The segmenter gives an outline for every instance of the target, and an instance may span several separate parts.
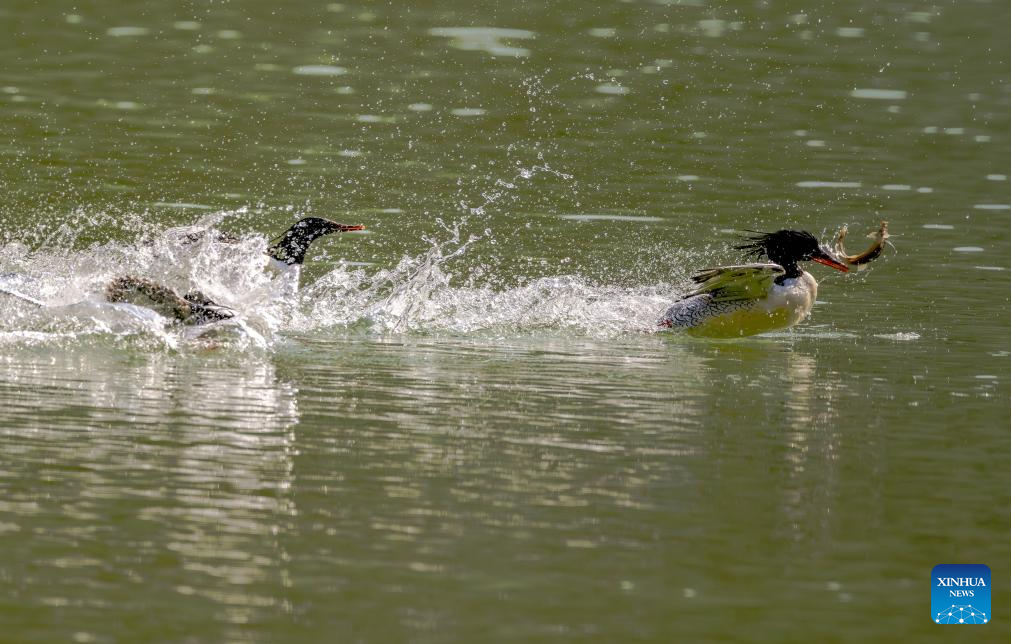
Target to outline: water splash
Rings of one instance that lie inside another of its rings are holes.
[[[429,250],[417,256],[402,258],[396,267],[368,276],[361,270],[348,271],[346,267],[337,268],[303,293],[309,313],[301,319],[302,331],[364,322],[376,332],[431,332],[474,333],[482,331],[519,333],[542,329],[560,329],[600,337],[612,337],[621,333],[654,331],[659,315],[671,300],[671,289],[665,285],[651,287],[631,288],[595,284],[578,275],[539,278],[515,287],[496,289],[490,286],[453,286],[452,262],[484,237],[473,235],[462,239],[459,224],[444,229],[451,234],[447,240],[425,239],[432,245]]]
[[[16,241],[0,246],[0,286],[41,302],[41,307],[0,290],[0,343],[73,342],[89,337],[131,342],[147,348],[219,347],[268,349],[287,334],[329,334],[339,329],[370,333],[521,333],[552,329],[599,337],[654,331],[656,320],[671,300],[674,290],[667,285],[624,287],[595,283],[577,274],[517,280],[517,285],[496,288],[476,277],[486,272],[459,261],[478,245],[495,240],[490,229],[467,234],[467,224],[511,189],[508,182],[485,195],[482,204],[464,209],[468,213],[450,225],[438,219],[439,233],[423,238],[429,248],[417,255],[404,255],[393,267],[376,270],[343,262],[297,294],[285,293],[269,272],[264,271],[266,238],[253,232],[236,238],[223,235],[218,226],[230,217],[246,215],[247,209],[210,213],[192,225],[166,229],[131,242],[104,241],[79,250],[69,230],[34,250]],[[196,327],[182,327],[148,309],[128,304],[106,302],[102,291],[112,278],[126,273],[151,278],[181,293],[195,288],[236,312],[235,319]],[[517,180],[551,168],[539,166],[517,176]]]
[[[550,167],[543,159],[543,155],[538,154],[538,159],[541,163],[528,168],[520,167],[512,178],[506,180],[498,179],[494,182],[494,188],[481,192],[482,202],[476,205],[471,205],[464,201],[459,202],[460,209],[467,214],[481,216],[486,215],[490,207],[496,205],[506,197],[511,196],[516,189],[520,180],[529,180],[542,173],[551,175],[566,181],[572,180],[572,175],[558,171]]]
[[[8,334],[49,334],[60,341],[69,336],[105,335],[119,338],[132,337],[174,348],[187,341],[209,342],[231,328],[240,345],[254,344],[266,347],[271,329],[279,327],[276,307],[258,305],[271,299],[273,286],[269,276],[262,271],[264,238],[252,234],[224,244],[216,226],[228,217],[245,214],[245,210],[212,213],[191,226],[168,229],[156,235],[147,235],[131,243],[109,241],[94,244],[82,250],[75,249],[77,238],[61,229],[71,227],[66,222],[35,251],[16,241],[0,246],[0,272],[3,289],[0,293],[0,332]],[[126,274],[146,276],[181,292],[196,288],[240,313],[240,319],[231,325],[209,325],[201,330],[179,328],[147,308],[104,301],[103,288],[114,277]],[[79,236],[87,235],[88,225],[103,217],[82,218],[76,229]],[[31,300],[38,300],[43,306],[32,305]]]

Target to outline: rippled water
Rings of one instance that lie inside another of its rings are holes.
[[[36,301],[0,294],[0,640],[79,641],[893,640],[897,632],[923,640],[940,633],[927,619],[929,570],[938,563],[985,563],[999,580],[1008,567],[1007,366],[1010,87],[1007,82],[1006,3],[846,3],[837,7],[689,2],[459,4],[449,1],[407,6],[319,2],[177,5],[96,2],[70,10],[25,4],[0,9],[11,36],[0,43],[0,106],[8,134],[0,145],[0,287]],[[822,286],[811,320],[791,331],[738,342],[704,342],[656,332],[655,322],[697,267],[740,260],[730,248],[739,230],[803,227],[826,239],[847,223],[853,250],[880,220],[889,220],[894,246],[868,270],[843,276],[814,268]],[[181,329],[144,310],[103,301],[104,284],[122,273],[144,274],[181,290],[198,288],[240,313],[215,329]],[[367,231],[316,242],[297,299],[281,299],[261,264],[266,241],[308,213],[366,225]],[[187,232],[235,232],[239,243],[187,242]],[[996,619],[983,633],[998,640],[1007,593],[995,584]]]

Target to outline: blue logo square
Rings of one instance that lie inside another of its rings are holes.
[[[940,624],[987,624],[992,619],[991,610],[991,572],[988,566],[981,564],[941,564],[934,567],[931,574],[931,617],[934,622]]]

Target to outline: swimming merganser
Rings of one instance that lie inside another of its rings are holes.
[[[704,269],[691,278],[699,286],[668,309],[660,323],[661,327],[685,330],[692,335],[720,338],[742,337],[790,327],[804,320],[810,313],[817,294],[817,283],[812,275],[801,269],[798,263],[802,261],[814,261],[843,272],[849,272],[848,266],[837,259],[810,232],[794,230],[781,230],[771,233],[757,233],[747,238],[748,243],[733,247],[757,258],[766,258],[773,263],[756,263]]]
[[[199,291],[193,291],[180,295],[170,288],[146,278],[135,276],[124,276],[115,279],[106,287],[105,296],[108,301],[136,304],[150,308],[165,316],[186,324],[198,324],[234,318],[234,311],[216,303]],[[364,225],[348,225],[317,217],[307,217],[298,221],[278,237],[266,250],[269,269],[280,275],[283,281],[283,295],[297,293],[301,267],[311,243],[320,237],[336,232],[347,232],[364,230]],[[222,237],[219,241],[229,241]]]
[[[292,292],[297,291],[301,268],[310,245],[317,238],[336,232],[362,231],[366,228],[362,225],[351,225],[341,224],[318,217],[308,217],[297,222],[278,237],[274,243],[267,248],[268,262],[268,269],[282,276],[291,288]]]

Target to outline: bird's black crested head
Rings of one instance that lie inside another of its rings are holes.
[[[751,231],[752,235],[746,238],[748,243],[734,246],[735,249],[746,251],[746,254],[760,259],[764,257],[779,264],[810,260],[820,249],[817,238],[807,231],[783,229],[772,233],[766,233]]]
[[[772,233],[763,233],[749,230],[753,235],[746,237],[748,243],[734,246],[735,249],[746,251],[746,254],[759,259],[765,258],[787,269],[788,274],[799,273],[798,261],[814,261],[844,272],[849,271],[848,267],[837,259],[826,249],[821,246],[815,236],[807,231],[783,229]]]
[[[276,242],[269,247],[267,252],[272,258],[290,265],[301,264],[312,242],[319,237],[336,232],[345,232],[363,230],[365,226],[340,224],[330,220],[318,217],[308,217],[300,220],[279,236]]]

